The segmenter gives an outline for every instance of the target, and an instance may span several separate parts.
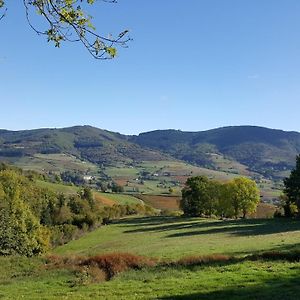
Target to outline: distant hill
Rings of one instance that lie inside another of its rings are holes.
[[[112,164],[129,162],[132,160],[139,161],[150,160],[166,160],[166,156],[160,153],[160,152],[142,148],[142,147],[127,140],[127,136],[89,126],[75,126],[75,127],[56,129],[42,129],[19,131],[14,131],[0,130],[0,158],[17,158],[27,156],[31,156],[38,153],[46,154],[65,153],[73,155],[79,158],[84,159],[97,164],[103,164],[107,165]]]
[[[296,132],[290,132],[254,126],[232,126],[197,132],[185,132],[177,130],[160,130],[144,133],[130,138],[131,141],[140,145],[140,146],[162,151],[182,160],[192,163],[211,168],[215,167],[215,163],[212,159],[212,154],[219,154],[229,159],[237,161],[247,166],[249,170],[257,172],[269,177],[281,177],[281,172],[291,169],[295,163],[295,157],[300,151],[300,133]]]
[[[300,151],[300,132],[290,132],[253,126],[232,126],[197,132],[185,132],[177,130],[158,130],[139,134],[138,136],[128,136],[89,126],[76,126],[62,129],[42,129],[19,131],[0,130],[0,159],[13,161],[23,157],[31,157],[38,154],[47,154],[64,153],[100,165],[110,165],[125,164],[142,161],[156,161],[177,159],[206,168],[222,170],[222,164],[232,165],[232,169],[239,166],[273,179],[284,177],[295,164],[295,157]]]

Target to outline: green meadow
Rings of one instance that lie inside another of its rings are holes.
[[[0,292],[0,299],[297,299],[300,292],[300,262],[278,258],[274,260],[263,259],[253,260],[246,257],[268,251],[296,251],[300,249],[300,222],[296,220],[274,219],[230,220],[221,221],[212,219],[169,217],[145,217],[141,218],[126,218],[98,229],[53,250],[51,255],[58,257],[81,257],[116,252],[125,252],[155,258],[159,263],[155,266],[129,270],[119,273],[108,281],[90,282],[86,273],[71,268],[46,265],[47,258],[1,257]],[[191,265],[178,265],[170,263],[184,257],[218,254],[234,255],[235,260],[223,261]]]
[[[221,221],[212,219],[169,217],[146,217],[144,218],[126,218],[108,226],[104,226],[88,234],[77,240],[68,243],[55,249],[53,253],[67,255],[71,254],[86,255],[93,255],[111,252],[129,252],[135,254],[159,258],[160,259],[173,259],[191,255],[223,254],[238,255],[243,255],[255,253],[261,251],[291,249],[297,249],[298,245],[294,241],[300,241],[300,221],[296,220],[274,219],[258,219]]]

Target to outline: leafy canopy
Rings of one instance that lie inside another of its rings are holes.
[[[294,169],[291,172],[289,177],[284,179],[284,193],[285,197],[284,201],[286,206],[285,208],[285,212],[287,216],[291,215],[292,213],[290,210],[292,205],[296,205],[299,212],[300,206],[300,156],[299,154],[296,158],[296,165]]]
[[[251,213],[255,211],[258,203],[259,203],[260,197],[259,191],[256,185],[255,181],[248,178],[242,177],[235,178],[230,182],[228,184],[229,189],[229,193],[231,200],[232,206],[234,210],[234,216],[237,218],[240,212],[242,212],[244,218],[247,213]]]
[[[248,214],[254,212],[260,199],[259,192],[255,182],[251,179],[242,177],[233,179],[232,181],[225,183],[221,183],[213,180],[209,180],[206,176],[196,176],[188,179],[182,193],[181,207],[186,215],[194,216],[205,215],[211,216],[212,215],[217,215],[223,217],[237,217],[242,214],[244,218]]]
[[[92,16],[88,15],[85,10],[84,7],[96,4],[94,0],[23,0],[27,20],[32,29],[39,35],[46,35],[48,42],[53,42],[56,47],[60,47],[61,43],[65,41],[74,42],[81,42],[93,57],[97,59],[110,59],[115,57],[117,53],[116,47],[119,46],[126,47],[127,43],[130,39],[128,36],[128,30],[124,30],[115,37],[110,35],[106,37],[97,33],[95,28],[92,23]],[[47,28],[43,30],[38,28],[33,24],[31,15],[34,11],[44,19],[47,24]],[[4,17],[7,9],[5,7],[5,0],[0,0],[0,9],[4,10],[3,14],[0,16],[0,20]],[[116,0],[102,0],[103,2],[116,3]]]
[[[29,205],[22,198],[24,195],[24,184],[25,182],[23,176],[11,170],[4,171],[0,171],[0,255],[20,254],[21,255],[31,256],[45,252],[49,246],[49,232],[47,229],[40,225],[38,218],[32,212]]]

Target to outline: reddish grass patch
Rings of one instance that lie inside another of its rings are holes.
[[[128,178],[116,178],[115,181],[118,185],[122,186],[126,186],[127,182],[128,182]]]
[[[181,175],[183,176],[177,175],[179,176],[174,176],[175,180],[179,181],[180,183],[184,185],[185,184],[187,180],[190,176],[186,175]]]
[[[108,280],[119,273],[123,272],[129,269],[140,269],[144,267],[152,267],[156,264],[155,260],[141,256],[134,255],[127,253],[113,253],[111,254],[107,254],[96,256],[91,257],[84,260],[80,264],[84,266],[97,267],[102,270],[106,273],[106,279]]]
[[[116,202],[106,197],[105,196],[98,193],[94,193],[94,198],[95,200],[100,202],[102,205],[107,206],[108,206],[112,207],[113,205],[118,204]]]
[[[300,251],[271,251],[253,255],[248,255],[244,257],[232,256],[219,254],[196,256],[190,256],[184,257],[178,260],[170,261],[163,261],[159,262],[154,259],[127,253],[113,253],[94,256],[90,257],[68,256],[58,256],[52,255],[47,257],[46,263],[46,268],[66,268],[74,271],[77,276],[77,278],[74,284],[86,284],[106,281],[111,279],[118,274],[130,269],[134,269],[138,270],[147,267],[165,267],[169,268],[201,266],[219,264],[233,263],[241,261],[272,260],[278,260],[294,262],[300,262]]]
[[[71,256],[63,256],[51,255],[46,258],[46,265],[47,269],[51,269],[56,268],[60,269],[65,268],[75,271],[78,274],[84,275],[84,277],[89,277],[91,282],[101,282],[107,280],[109,280],[116,275],[129,269],[140,269],[144,267],[153,267],[157,265],[157,260],[145,257],[131,254],[127,253],[112,253],[110,254],[106,254],[89,257]]]
[[[181,197],[177,196],[171,196],[151,195],[137,195],[136,197],[144,201],[146,204],[151,206],[157,209],[166,210],[171,210],[169,211],[175,210],[179,210],[179,204]]]

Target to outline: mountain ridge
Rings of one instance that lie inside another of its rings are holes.
[[[29,156],[39,153],[45,154],[58,153],[67,153],[97,164],[103,164],[130,163],[136,161],[148,161],[176,159],[207,168],[218,169],[218,163],[213,156],[218,155],[228,160],[236,161],[243,164],[253,171],[268,177],[284,177],[281,173],[293,167],[296,155],[300,152],[300,133],[295,131],[287,131],[251,125],[228,126],[201,131],[183,131],[174,129],[156,130],[141,133],[137,135],[127,135],[87,125],[79,125],[65,128],[42,128],[30,130],[13,131],[0,129],[0,159]]]

